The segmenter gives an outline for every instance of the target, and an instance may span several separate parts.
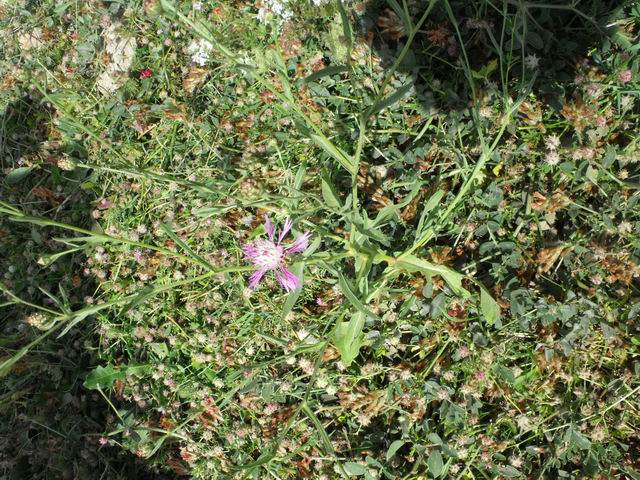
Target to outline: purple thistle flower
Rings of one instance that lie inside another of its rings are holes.
[[[266,273],[273,270],[277,280],[288,293],[301,286],[301,280],[288,269],[286,263],[287,257],[293,254],[304,252],[308,246],[310,235],[308,231],[299,236],[290,245],[283,245],[282,241],[291,229],[293,222],[287,219],[276,240],[275,227],[268,216],[264,224],[269,239],[260,238],[244,246],[243,250],[246,256],[257,269],[251,276],[249,282],[249,288],[256,288]]]

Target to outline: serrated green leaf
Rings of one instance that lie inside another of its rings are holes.
[[[500,307],[497,303],[485,288],[481,288],[481,311],[484,317],[488,324],[493,325],[500,319],[501,311]]]
[[[363,312],[356,312],[352,317],[349,322],[340,322],[337,326],[333,335],[334,344],[341,356],[341,361],[345,366],[349,366],[357,356],[363,343],[363,336],[362,332],[366,316]]]
[[[124,380],[126,377],[126,372],[122,369],[116,369],[111,365],[99,366],[91,372],[89,374],[86,378],[83,386],[88,389],[96,389],[99,387],[103,389],[111,387],[116,380]]]
[[[419,271],[431,276],[438,275],[442,278],[456,295],[465,298],[470,297],[470,292],[462,286],[462,282],[464,275],[448,267],[432,263],[413,255],[406,255],[399,258],[393,267],[409,272],[414,272]]]
[[[329,155],[340,163],[340,165],[353,175],[357,172],[357,169],[349,155],[333,144],[325,137],[311,133],[309,135],[311,139]]]
[[[150,365],[131,365],[115,369],[111,364],[104,366],[98,366],[88,374],[83,385],[86,389],[110,388],[116,380],[124,380],[128,374],[129,375],[141,376],[150,369]]]

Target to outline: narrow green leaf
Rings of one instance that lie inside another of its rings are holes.
[[[26,179],[32,171],[34,167],[20,167],[11,171],[5,178],[5,182],[10,185],[14,185],[19,183]]]
[[[421,183],[415,183],[411,191],[407,194],[403,200],[396,204],[391,204],[387,205],[381,209],[376,217],[372,223],[372,226],[379,226],[393,216],[394,214],[399,215],[398,212],[405,207],[410,204],[419,193],[421,187]]]
[[[568,443],[570,448],[574,447],[584,450],[588,450],[591,445],[591,441],[585,436],[580,432],[572,426],[568,429],[566,435],[565,433],[564,441]]]
[[[345,66],[333,65],[324,68],[307,76],[303,81],[303,83],[307,84],[318,80],[327,76],[337,75],[348,71],[349,69]]]
[[[427,461],[427,465],[430,473],[434,476],[437,477],[441,475],[444,466],[443,459],[441,453],[437,450],[433,450],[429,456]]]
[[[328,207],[332,209],[338,209],[342,206],[337,195],[332,186],[329,182],[329,180],[323,177],[321,180],[321,186],[323,199]]]
[[[0,378],[4,377],[10,372],[14,365],[28,353],[31,347],[30,345],[22,348],[16,353],[10,357],[1,362],[0,363]]]
[[[388,462],[396,453],[406,442],[403,440],[396,440],[391,443],[386,453],[386,461]]]
[[[160,0],[160,6],[164,14],[169,18],[175,18],[176,14],[175,5],[174,7],[173,3],[167,0]]]
[[[348,14],[341,0],[337,0],[338,8],[342,23],[343,31],[344,38],[347,44],[347,49],[350,51],[353,45],[353,36],[351,27],[351,23],[349,19]]]
[[[540,35],[536,32],[532,31],[528,31],[526,35],[526,40],[529,45],[536,49],[541,50],[544,48],[544,41]]]
[[[443,190],[437,190],[429,199],[425,204],[422,211],[416,230],[415,236],[417,240],[420,236],[430,212],[437,206],[438,206],[445,193]]]
[[[304,162],[298,169],[296,176],[294,180],[294,187],[293,185],[294,190],[295,190],[299,191],[302,187],[306,173],[306,168],[304,164]]]
[[[310,138],[329,155],[340,163],[340,165],[353,175],[357,172],[357,169],[349,155],[337,147],[325,137],[316,134],[310,133]]]
[[[483,315],[485,319],[490,325],[494,325],[496,321],[500,320],[501,311],[500,307],[497,303],[485,288],[481,287],[481,310]]]
[[[290,269],[292,273],[299,277],[301,281],[299,288],[293,291],[288,294],[284,303],[282,312],[281,319],[284,320],[286,316],[290,313],[302,291],[302,287],[304,280],[304,268],[305,262],[297,262],[292,265]]]
[[[60,252],[53,254],[43,254],[38,258],[37,263],[42,266],[48,267],[60,258],[71,253],[74,253],[83,250],[83,247],[77,247],[71,249]]]
[[[60,338],[70,331],[73,327],[86,318],[100,311],[110,307],[114,303],[112,302],[92,305],[70,313],[58,319],[60,321],[68,321],[64,328],[60,333],[57,338]]]
[[[469,291],[462,286],[462,282],[464,275],[448,267],[429,262],[413,255],[407,255],[400,258],[395,265],[396,268],[410,272],[420,271],[431,276],[438,275],[442,278],[456,295],[467,299],[470,295]]]
[[[312,422],[316,428],[317,431],[326,450],[326,452],[332,456],[338,467],[338,468],[344,472],[344,468],[341,464],[337,456],[332,443],[324,427],[321,422],[313,411],[305,401],[302,406],[302,410],[308,417]]]
[[[404,9],[400,5],[397,0],[388,0],[389,4],[398,17],[402,21],[405,32],[409,32],[413,29],[413,25],[410,18],[407,15]]]
[[[372,106],[369,112],[369,116],[375,114],[389,107],[394,104],[407,95],[408,92],[413,88],[413,84],[407,84],[400,87],[392,94],[381,100],[379,102]]]
[[[216,270],[209,262],[199,255],[188,245],[181,239],[178,236],[173,230],[171,226],[167,223],[163,223],[162,226],[163,229],[171,239],[181,247],[187,254],[193,258],[193,260],[209,270]]]
[[[340,322],[337,326],[333,336],[334,344],[341,356],[341,361],[345,366],[349,366],[357,356],[363,343],[363,336],[362,332],[366,315],[361,312],[356,312],[352,317],[349,322]]]
[[[379,319],[379,317],[368,309],[358,298],[347,281],[339,271],[335,271],[338,277],[340,287],[342,292],[350,303],[361,313],[376,319]]]

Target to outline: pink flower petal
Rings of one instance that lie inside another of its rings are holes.
[[[304,252],[308,247],[310,237],[310,233],[308,231],[296,238],[294,242],[284,250],[287,254],[291,254]]]
[[[274,236],[275,232],[275,228],[269,216],[267,215],[264,223],[265,229],[268,234],[270,240],[273,241]]]
[[[102,198],[98,203],[97,208],[100,210],[105,210],[111,208],[113,204],[112,203],[111,201],[105,198]]]
[[[257,287],[261,280],[268,270],[267,268],[263,268],[254,272],[251,276],[249,280],[249,287],[250,289],[254,289]]]
[[[258,253],[254,244],[253,243],[249,243],[244,246],[243,249],[244,254],[250,259],[254,259],[258,254]]]
[[[289,293],[297,289],[301,286],[301,280],[295,275],[291,272],[285,267],[281,267],[275,274],[278,281],[283,288]]]
[[[287,218],[284,225],[282,230],[278,238],[278,243],[280,243],[290,230],[293,224],[292,220],[288,218]]]

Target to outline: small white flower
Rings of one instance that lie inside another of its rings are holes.
[[[203,39],[199,39],[192,42],[189,46],[187,50],[191,56],[191,60],[198,65],[203,66],[208,62],[210,57],[210,53],[213,49],[213,45],[209,42]]]
[[[555,150],[559,147],[560,143],[560,138],[556,135],[550,135],[546,138],[545,143],[547,149],[551,150]]]
[[[295,356],[290,356],[284,361],[289,365],[294,365],[296,363],[296,359]]]
[[[194,1],[192,5],[192,8],[196,11],[202,11],[203,7],[203,4],[199,1]]]
[[[545,162],[550,165],[556,165],[560,162],[560,158],[559,154],[555,151],[551,151],[546,154],[545,158]]]
[[[293,17],[293,11],[291,10],[287,0],[265,0],[258,11],[257,18],[260,22],[265,23],[268,21],[270,12],[274,16],[279,24]]]
[[[516,422],[521,432],[527,431],[531,429],[532,428],[532,424],[531,419],[527,416],[523,414],[523,415],[516,417]]]
[[[539,63],[540,59],[534,54],[530,54],[525,57],[524,62],[526,67],[530,69],[536,69],[539,65]]]
[[[618,225],[618,231],[619,233],[624,235],[629,233],[633,230],[633,226],[630,222],[626,221],[624,221]]]

